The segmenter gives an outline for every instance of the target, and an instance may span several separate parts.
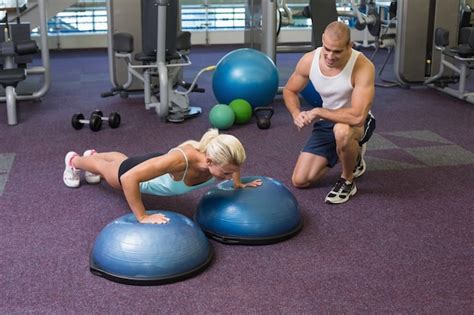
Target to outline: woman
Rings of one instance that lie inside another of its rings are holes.
[[[200,141],[189,140],[172,149],[167,154],[154,153],[143,156],[129,158],[122,153],[118,152],[99,153],[94,150],[88,150],[81,156],[75,152],[68,152],[65,158],[65,168],[63,180],[67,187],[76,188],[80,186],[80,170],[84,170],[86,181],[90,183],[98,183],[103,177],[113,188],[122,189],[130,208],[140,223],[166,223],[170,220],[162,214],[147,215],[141,197],[141,193],[145,193],[163,196],[179,195],[214,183],[216,179],[220,180],[233,179],[234,188],[255,187],[263,184],[260,179],[245,184],[240,181],[240,167],[246,159],[245,151],[240,141],[235,136],[224,134],[219,134],[217,129],[211,129],[202,136]]]

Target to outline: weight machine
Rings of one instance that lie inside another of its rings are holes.
[[[380,32],[381,20],[379,12],[375,5],[372,1],[366,4],[366,14],[360,11],[354,0],[350,1],[352,10],[343,10],[338,8],[335,0],[310,0],[305,8],[300,12],[293,12],[288,6],[286,0],[247,0],[246,7],[245,34],[245,42],[249,47],[262,51],[275,61],[277,52],[306,52],[322,45],[322,35],[326,26],[340,17],[346,17],[354,18],[356,22],[354,26],[357,30],[366,30],[370,34],[375,37],[379,36]],[[278,36],[282,25],[288,25],[293,23],[293,17],[297,15],[301,15],[312,19],[312,35],[310,44],[296,45],[283,45],[278,42]],[[364,38],[364,44],[368,39]]]
[[[427,79],[424,83],[429,86],[447,94],[466,101],[470,103],[474,103],[474,92],[466,90],[467,78],[471,69],[474,68],[474,27],[465,27],[461,29],[461,33],[459,45],[452,47],[449,46],[449,31],[442,28],[437,28],[435,32],[435,39],[436,49],[441,52],[440,67],[437,74]],[[451,84],[458,84],[457,89],[450,87]],[[446,74],[447,70],[451,70],[454,74],[450,75]]]
[[[127,95],[134,79],[138,79],[143,85],[144,101],[146,109],[154,108],[159,117],[164,121],[181,122],[188,118],[193,117],[201,113],[201,108],[190,106],[188,94],[192,92],[205,92],[198,88],[196,84],[197,80],[202,73],[213,70],[214,66],[202,69],[191,84],[182,81],[182,68],[191,65],[189,57],[189,50],[191,46],[190,32],[179,32],[179,1],[173,0],[141,0],[142,40],[142,52],[133,56],[134,46],[134,37],[128,33],[114,33],[113,13],[113,1],[109,0],[107,4],[109,21],[108,26],[108,46],[110,77],[113,87],[111,91],[101,95],[105,97],[120,93],[123,97]],[[116,78],[116,70],[115,59],[123,59],[127,66],[127,80],[121,85]],[[142,64],[132,64],[133,59]],[[185,89],[184,91],[178,90],[178,88]]]
[[[276,63],[276,56],[277,52],[307,52],[317,47],[322,46],[322,35],[327,25],[333,21],[337,21],[339,17],[350,17],[356,19],[356,27],[359,31],[367,29],[374,36],[379,36],[381,22],[378,10],[375,10],[375,6],[369,6],[370,8],[366,14],[360,12],[354,0],[351,0],[352,5],[352,9],[348,11],[337,9],[336,0],[310,0],[307,6],[300,12],[293,12],[288,6],[286,0],[247,0],[246,5],[245,34],[244,33],[245,44],[251,48],[261,51],[267,55]],[[293,17],[298,14],[312,19],[312,32],[310,44],[288,45],[284,45],[278,42],[278,36],[282,25],[288,25],[293,23]],[[279,87],[278,93],[282,93],[283,87]]]
[[[441,27],[449,31],[452,36],[449,41],[449,46],[453,46],[457,44],[458,28],[459,1],[451,0],[439,0],[435,1],[427,0],[419,0],[415,1],[405,0],[398,0],[397,5],[397,13],[396,42],[394,60],[394,69],[397,80],[403,85],[408,86],[416,84],[423,84],[427,78],[431,76],[439,70],[441,54],[441,52],[435,48],[434,35],[436,28]]]
[[[407,0],[398,0],[398,6],[397,43],[395,55],[395,73],[399,82],[407,86],[418,84],[422,84],[463,100],[474,104],[474,93],[467,90],[467,79],[469,75],[470,69],[474,68],[474,30],[470,25],[470,14],[470,9],[463,5],[463,1],[443,0],[434,1],[420,0],[415,4]],[[467,19],[465,15],[465,9],[469,10]],[[452,88],[451,85],[457,85],[457,88]]]
[[[17,101],[26,100],[37,100],[44,96],[50,87],[50,81],[49,52],[47,42],[47,24],[45,0],[38,0],[37,4],[40,17],[40,29],[41,57],[42,65],[29,68],[26,66],[32,59],[31,55],[37,52],[38,48],[36,42],[30,38],[30,24],[26,23],[20,22],[20,11],[17,0],[16,14],[17,12],[16,23],[9,23],[8,18],[8,13],[5,14],[5,23],[0,23],[0,56],[2,67],[0,70],[0,83],[5,91],[5,96],[0,96],[0,101],[6,103],[8,125],[16,125],[18,122],[16,105]],[[43,84],[39,89],[29,94],[19,94],[16,90],[17,84],[24,80],[30,75],[43,75]]]
[[[361,12],[360,6],[356,6],[355,0],[351,0],[351,10],[349,15],[355,18],[354,28],[360,31],[363,31],[364,36],[362,42],[356,43],[356,46],[369,47],[378,47],[378,38],[380,34],[381,26],[381,20],[379,10],[373,0],[364,3],[364,11],[366,12]],[[374,44],[369,44],[368,34],[377,39]],[[342,11],[339,15],[343,14]]]
[[[288,7],[286,0],[247,0],[246,5],[245,30],[244,38],[248,47],[262,51],[274,61],[276,61],[276,52],[307,52],[321,45],[321,37],[326,25],[333,21],[337,20],[338,15],[337,13],[335,0],[313,0],[309,1],[309,5],[299,14],[312,19],[312,38],[309,44],[291,45],[284,45],[278,42],[278,36],[282,25],[288,25],[293,23],[293,17],[297,15]],[[317,9],[310,10],[316,7],[317,4]]]

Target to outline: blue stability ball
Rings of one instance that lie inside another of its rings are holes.
[[[262,186],[253,188],[233,189],[233,182],[229,180],[221,183],[206,193],[201,200],[195,215],[195,220],[208,235],[218,241],[231,244],[265,244],[277,242],[288,238],[297,233],[302,228],[302,219],[299,212],[297,201],[293,195],[283,184],[272,178],[264,177],[243,177],[241,182],[249,182],[257,178],[261,178],[263,182]]]
[[[253,108],[257,107],[266,106],[272,103],[278,89],[279,80],[278,71],[274,63],[268,56],[261,52],[253,49],[245,48],[241,48],[233,51],[225,55],[218,63],[212,80],[214,94],[219,103],[227,104],[236,99],[243,99],[249,102]]]
[[[306,86],[300,93],[304,100],[312,107],[321,107],[323,102],[321,97],[314,87],[314,86],[311,81],[309,81]]]
[[[177,213],[166,211],[148,211],[147,214],[164,213],[171,221],[166,224],[142,224],[138,222],[133,214],[124,215],[106,226],[97,237],[93,246],[90,258],[90,269],[92,273],[117,282],[129,284],[156,284],[167,283],[185,279],[203,270],[211,261],[213,254],[213,250],[206,236],[196,224],[188,218]]]

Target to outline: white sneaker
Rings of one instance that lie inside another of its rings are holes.
[[[72,159],[77,156],[80,156],[75,152],[71,151],[66,154],[65,159],[65,169],[63,175],[63,180],[66,186],[72,188],[76,188],[80,186],[80,170],[76,169],[72,164]]]
[[[354,196],[357,192],[357,188],[354,181],[352,183],[347,181],[343,178],[340,178],[329,193],[327,195],[324,202],[331,204],[339,204],[347,202],[351,196]]]
[[[91,173],[93,172],[86,171],[85,174],[85,178],[87,183],[90,184],[96,184],[100,183],[101,179],[101,176],[97,174]],[[86,150],[83,154],[84,157],[89,156],[90,156],[97,153],[96,150],[92,149],[88,150]]]

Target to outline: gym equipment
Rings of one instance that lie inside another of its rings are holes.
[[[474,103],[474,92],[470,91],[466,91],[466,80],[469,75],[470,70],[474,65],[474,27],[463,27],[460,32],[460,44],[454,47],[449,48],[449,31],[439,27],[435,31],[435,43],[436,47],[441,53],[440,67],[438,73],[426,80],[425,84],[447,94],[466,101],[470,103]],[[446,75],[447,70],[453,71],[455,75]],[[451,84],[459,84],[457,89],[448,86]],[[449,62],[450,58],[454,62]]]
[[[389,79],[382,78],[382,74],[393,53],[396,44],[395,39],[396,39],[397,11],[397,0],[391,0],[387,2],[377,2],[377,5],[380,12],[380,20],[381,22],[379,34],[374,42],[375,44],[375,49],[369,59],[373,61],[375,57],[380,50],[382,48],[387,50],[384,60],[377,72],[377,76],[379,77],[381,82],[377,82],[374,84],[378,87],[383,87],[387,88],[391,87],[400,86],[399,82]]]
[[[141,0],[142,42],[142,52],[135,54],[134,59],[142,64],[132,64],[132,54],[134,50],[134,40],[132,35],[127,33],[114,33],[113,8],[113,0],[107,0],[108,16],[108,45],[110,76],[113,87],[111,91],[101,95],[104,97],[118,94],[126,96],[135,78],[143,83],[144,102],[146,110],[154,108],[162,121],[181,122],[188,118],[195,117],[201,113],[201,108],[191,107],[188,95],[192,92],[205,92],[196,86],[196,81],[203,72],[215,70],[214,66],[206,67],[199,72],[191,84],[184,82],[182,78],[183,67],[191,65],[189,57],[189,50],[191,46],[191,32],[179,32],[179,1],[173,0]],[[115,78],[115,58],[123,60],[127,66],[127,81],[120,85]],[[177,88],[186,89],[183,91]]]
[[[473,11],[472,6],[465,3],[461,5],[459,17],[459,27],[460,33],[458,39],[459,44],[467,39],[461,36],[461,32],[463,28],[468,27],[472,27],[471,21],[472,11]]]
[[[278,242],[289,238],[299,232],[304,224],[298,209],[298,203],[294,196],[283,184],[276,180],[268,177],[243,177],[242,182],[249,182],[259,178],[262,179],[263,185],[251,188],[234,189],[232,180],[224,181],[206,193],[202,198],[198,206],[194,219],[208,236],[220,242],[228,244],[266,244]]]
[[[102,120],[100,116],[94,113],[92,113],[89,120],[86,120],[83,114],[81,113],[77,113],[72,116],[71,123],[74,129],[78,130],[82,129],[85,124],[88,124],[91,130],[96,132],[100,130],[102,125]]]
[[[248,47],[256,49],[263,52],[276,63],[276,52],[306,52],[311,50],[322,45],[321,39],[325,26],[333,21],[337,20],[338,14],[335,0],[310,0],[307,9],[300,12],[294,13],[289,8],[285,0],[246,0],[245,27],[244,40]],[[312,35],[311,42],[307,44],[293,45],[286,45],[278,42],[278,37],[282,24],[291,24],[293,21],[293,15],[297,14],[305,15],[310,17],[312,21]]]
[[[243,99],[236,99],[231,102],[230,102],[229,106],[233,111],[235,115],[235,123],[238,124],[244,124],[250,121],[252,117],[252,107],[249,102]]]
[[[98,115],[101,119],[103,121],[107,121],[110,127],[114,129],[119,127],[119,126],[121,122],[121,117],[119,113],[118,112],[114,112],[110,113],[108,117],[103,117],[103,115],[102,111],[98,110],[95,110],[92,114]]]
[[[381,25],[381,21],[380,16],[374,2],[370,1],[371,2],[365,4],[366,13],[361,12],[358,5],[355,2],[355,0],[351,0],[351,5],[353,13],[356,18],[356,22],[354,27],[359,30],[363,30],[367,27],[369,33],[375,37],[379,36]]]
[[[300,93],[300,94],[307,103],[312,107],[322,107],[323,102],[321,97],[314,87],[314,86],[311,81],[309,81],[306,86]]]
[[[257,125],[259,129],[269,129],[271,125],[271,117],[273,116],[274,112],[273,108],[271,107],[258,107],[256,108],[255,108],[254,112],[257,118]]]
[[[397,79],[402,85],[407,86],[415,84],[423,84],[427,78],[438,72],[441,58],[441,52],[435,48],[433,37],[436,29],[440,27],[444,28],[452,35],[450,39],[449,46],[454,46],[457,44],[458,30],[459,1],[453,0],[439,0],[435,1],[427,0],[419,0],[415,1],[403,0],[397,0],[397,11],[396,42],[394,60],[394,71]]]
[[[47,40],[47,20],[45,4],[44,0],[37,0],[40,24],[41,60],[41,65],[28,68],[26,65],[32,61],[32,54],[37,53],[38,49],[35,41],[30,39],[30,23],[19,22],[21,13],[17,1],[16,23],[9,23],[8,14],[5,15],[5,24],[0,25],[0,63],[4,66],[0,68],[0,85],[5,89],[5,95],[0,97],[0,102],[6,102],[8,125],[14,125],[18,124],[17,112],[16,105],[17,101],[26,100],[37,100],[44,96],[48,90],[50,85],[50,78],[49,55]],[[16,90],[17,84],[24,80],[30,75],[43,75],[43,79],[42,86],[37,90],[23,94],[18,94]]]
[[[233,110],[228,105],[222,104],[216,104],[211,110],[209,114],[209,120],[212,126],[222,130],[230,128],[234,123],[235,119],[235,115]]]
[[[368,46],[368,36],[371,35],[376,37],[380,34],[381,19],[376,4],[373,0],[365,1],[358,1],[366,7],[366,14],[359,11],[360,6],[356,4],[354,0],[342,2],[333,0],[312,0],[308,1],[308,5],[301,11],[294,11],[289,8],[286,0],[246,0],[244,40],[248,47],[256,49],[265,53],[276,63],[276,52],[307,52],[317,47],[322,46],[322,35],[326,26],[340,17],[355,19],[355,25],[357,30],[364,30],[362,42],[362,46]],[[282,26],[292,24],[293,22],[293,17],[298,15],[311,18],[312,24],[311,31],[312,34],[310,43],[304,43],[286,44],[278,42],[279,34]],[[347,6],[347,2],[351,5]]]
[[[261,52],[254,49],[242,48],[230,52],[223,57],[218,63],[213,76],[212,85],[215,97],[221,104],[228,104],[235,99],[244,99],[250,103],[253,108],[261,106],[266,106],[272,103],[278,89],[279,78],[277,69],[274,63],[268,56]]]
[[[368,36],[369,34],[373,36],[377,39],[379,38],[381,27],[381,18],[376,3],[372,0],[365,1],[359,5],[357,5],[355,0],[351,0],[351,10],[348,12],[339,12],[343,16],[352,16],[355,22],[353,26],[356,30],[363,31],[363,37],[362,41],[355,41],[354,43],[356,47],[370,47],[372,46],[377,47],[377,40],[375,40],[374,43],[369,43],[369,39]]]
[[[119,283],[142,285],[162,284],[179,281],[191,277],[204,270],[212,260],[213,250],[207,238],[197,225],[190,219],[180,214],[168,211],[147,211],[148,214],[161,213],[167,216],[171,220],[165,224],[140,224],[132,213],[122,216],[110,223],[100,232],[95,241],[90,256],[90,271],[94,274]]]

